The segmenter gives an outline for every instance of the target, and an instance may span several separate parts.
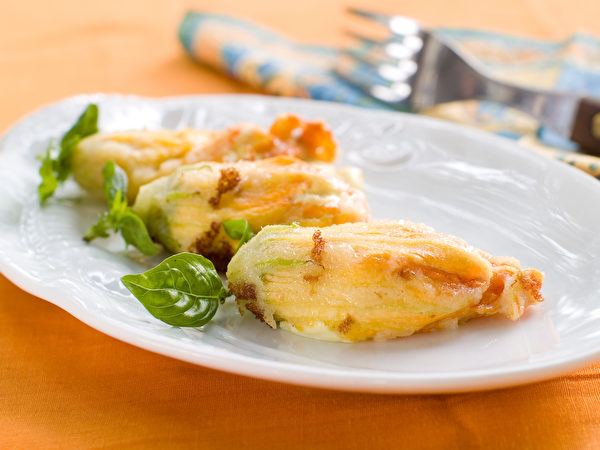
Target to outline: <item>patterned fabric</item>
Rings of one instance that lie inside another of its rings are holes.
[[[390,107],[373,99],[339,78],[331,71],[339,51],[330,47],[298,44],[280,35],[233,17],[193,12],[189,12],[180,25],[179,38],[188,54],[197,61],[217,69],[246,84],[270,94],[341,102],[372,108],[390,109]],[[600,41],[587,35],[576,34],[561,42],[549,42],[514,37],[496,33],[457,29],[436,29],[436,33],[444,39],[450,40],[475,56],[499,79],[540,88],[555,88],[579,92],[600,97]],[[600,178],[600,158],[575,153],[577,146],[551,130],[540,126],[530,116],[502,105],[472,100],[439,105],[421,113],[478,127],[515,140],[524,145],[573,165]]]

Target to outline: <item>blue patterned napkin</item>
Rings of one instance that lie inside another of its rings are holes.
[[[179,38],[188,54],[197,61],[217,69],[246,84],[270,94],[341,102],[372,108],[390,109],[337,77],[331,70],[339,51],[330,47],[298,44],[280,35],[245,21],[227,16],[194,12],[188,12],[179,27]],[[550,42],[515,37],[496,33],[459,29],[438,29],[434,32],[444,39],[451,40],[476,57],[498,78],[524,85],[569,90],[600,97],[600,40],[583,34],[576,34],[561,42]],[[566,161],[600,178],[600,159],[572,152],[577,146],[548,129],[541,127],[531,117],[502,105],[477,101],[467,101],[435,106],[423,113],[475,126],[517,140],[523,144]]]

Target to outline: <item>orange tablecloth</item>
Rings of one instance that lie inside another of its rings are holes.
[[[0,276],[0,448],[159,447],[242,448],[466,448],[476,446],[491,448],[598,448],[600,444],[600,364],[552,381],[500,391],[455,395],[417,396],[384,396],[331,392],[261,381],[210,370],[146,352],[96,332],[53,305],[31,296]],[[196,66],[185,57],[176,42],[175,29],[185,9],[192,6],[254,19],[307,42],[340,43],[344,19],[341,9],[345,1],[304,0],[299,2],[225,0],[188,2],[171,0],[93,1],[3,0],[0,18],[0,127],[4,129],[34,107],[77,93],[103,91],[158,96],[196,93],[245,92],[244,88],[220,75]],[[594,0],[430,0],[426,1],[374,0],[363,5],[404,12],[427,23],[488,28],[540,37],[561,38],[579,29],[599,34],[600,1]]]

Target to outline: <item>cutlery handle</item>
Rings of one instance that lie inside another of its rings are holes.
[[[600,99],[586,98],[581,98],[578,104],[571,132],[571,139],[580,145],[589,153],[596,155],[600,155]]]
[[[485,75],[477,74],[482,87],[478,98],[503,103],[528,113],[539,120],[541,124],[552,128],[580,145],[583,152],[593,155],[600,156],[600,98],[584,97],[574,93],[522,87],[494,79]]]

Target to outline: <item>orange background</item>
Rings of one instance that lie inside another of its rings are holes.
[[[598,448],[600,444],[600,364],[561,378],[524,387],[481,393],[427,396],[384,396],[333,392],[284,385],[222,373],[159,356],[122,343],[93,330],[56,307],[22,291],[0,276],[0,448],[123,448],[186,447],[215,448],[433,448]],[[176,28],[185,10],[191,7],[231,14],[256,21],[304,42],[338,44],[343,41],[342,29],[348,22],[341,10],[349,3],[341,0],[266,1],[262,0],[176,1],[158,0],[84,1],[2,0],[0,35],[0,128],[5,129],[33,108],[82,92],[118,92],[153,96],[249,91],[231,80],[188,61],[176,39]],[[600,2],[593,0],[372,0],[361,4],[366,7],[400,12],[432,25],[461,26],[496,30],[533,37],[560,39],[578,30],[600,35]]]

